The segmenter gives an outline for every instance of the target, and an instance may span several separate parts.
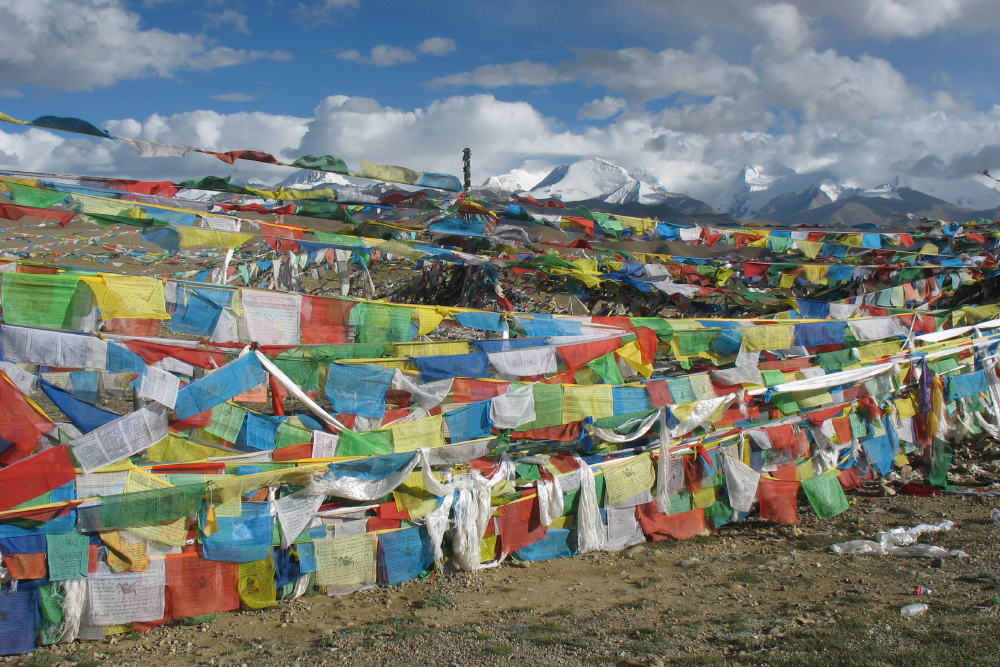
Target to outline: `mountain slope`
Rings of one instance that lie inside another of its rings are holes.
[[[820,172],[800,174],[780,163],[771,161],[758,165],[747,164],[717,199],[715,203],[716,209],[739,219],[762,217],[761,210],[778,197],[795,196],[808,192],[813,192],[807,200],[795,200],[798,207],[819,206],[837,201],[849,188],[843,185],[835,175],[829,172]]]

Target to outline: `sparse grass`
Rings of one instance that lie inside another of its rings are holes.
[[[432,594],[421,601],[418,606],[423,609],[431,608],[438,609],[453,607],[458,607],[460,603],[458,600],[448,595],[442,594]]]
[[[835,625],[819,625],[797,630],[775,645],[781,651],[767,651],[745,657],[744,664],[762,667],[828,667],[832,665],[885,665],[895,667],[929,667],[945,664],[969,666],[994,665],[1000,663],[1000,638],[995,631],[996,619],[957,606],[943,605],[940,609],[935,602],[929,615],[912,619],[901,618],[896,612],[861,614],[847,618]]]
[[[758,573],[748,570],[734,572],[730,576],[730,580],[735,583],[746,584],[755,584],[760,582],[761,578]]]
[[[511,607],[508,611],[512,613],[524,613],[533,611],[534,608],[530,606],[514,606],[516,607]]]
[[[620,602],[613,605],[612,609],[627,610],[636,610],[645,608],[653,604],[653,601],[646,598],[640,598],[636,600]]]
[[[483,649],[483,653],[494,656],[506,656],[512,654],[514,649],[510,646],[497,644],[488,646]]]
[[[652,576],[637,580],[633,584],[639,589],[644,589],[656,586],[664,581],[664,578],[659,576]]]
[[[826,535],[815,534],[817,535],[805,535],[795,538],[797,546],[803,550],[815,550],[828,551],[831,545],[844,540],[842,538]]]
[[[574,613],[572,609],[565,607],[557,607],[544,613],[543,616],[548,617],[564,617],[573,616]]]

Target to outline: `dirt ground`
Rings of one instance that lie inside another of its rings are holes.
[[[1000,659],[997,615],[1000,611],[1000,526],[989,518],[993,498],[879,496],[876,489],[852,495],[852,508],[832,521],[819,521],[804,512],[798,527],[774,526],[755,520],[722,527],[716,535],[643,545],[618,553],[602,553],[434,578],[332,598],[316,593],[266,610],[227,613],[206,626],[157,628],[147,633],[44,649],[32,655],[5,659],[23,665],[149,666],[222,665],[249,667],[264,665],[701,665],[996,665]],[[828,545],[854,538],[873,538],[878,529],[938,522],[946,518],[956,522],[953,532],[925,534],[919,542],[967,551],[969,558],[939,560],[835,556]],[[931,611],[914,619],[899,616],[901,606],[926,601]],[[933,590],[929,596],[914,596],[917,585]]]

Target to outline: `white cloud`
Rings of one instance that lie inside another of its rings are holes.
[[[228,102],[247,102],[256,100],[258,97],[250,94],[234,92],[235,93],[227,93],[212,95],[211,99]]]
[[[230,25],[233,31],[247,35],[251,35],[248,25],[248,16],[235,10],[226,8],[222,12],[205,14],[206,27],[220,28],[226,25]]]
[[[158,29],[142,30],[139,26],[139,16],[126,10],[120,0],[34,0],[30,2],[0,0],[0,82],[4,83],[81,91],[110,86],[122,80],[152,76],[169,77],[182,70],[204,70],[240,64],[275,55],[264,51],[252,51],[223,47],[207,48],[203,37],[180,33],[171,33]]]
[[[310,28],[327,24],[335,24],[339,15],[358,8],[360,0],[320,0],[316,2],[299,2],[296,8],[295,13],[305,27]]]
[[[606,96],[602,99],[596,99],[582,106],[577,114],[577,118],[581,120],[587,119],[592,120],[603,120],[613,116],[627,108],[627,103],[625,99],[614,97]]]
[[[913,38],[951,29],[974,32],[1000,27],[1000,4],[993,0],[786,0],[783,5],[794,6],[802,17],[815,20],[835,16],[843,26],[856,35],[886,39]],[[761,25],[759,12],[775,6],[774,0],[715,0],[708,2],[701,0],[633,0],[634,5],[665,17],[671,21],[689,21],[700,28],[725,31],[770,30],[774,26]]]
[[[615,51],[592,49],[578,51],[576,60],[563,62],[556,67],[543,63],[524,61],[507,64],[481,66],[472,71],[433,79],[428,85],[432,88],[474,86],[489,88],[518,85],[545,86],[576,81],[591,85],[602,85],[610,89],[628,93],[638,102],[663,98],[679,92],[701,95],[713,95],[728,92],[738,86],[756,83],[756,76],[750,67],[739,65],[731,65],[712,53],[688,53],[675,49],[665,49],[657,54],[639,46]]]
[[[418,47],[418,52],[438,56],[444,56],[451,52],[455,52],[457,48],[455,41],[450,38],[432,37],[424,40]]]
[[[940,179],[962,177],[986,167],[1000,171],[1000,107],[984,112],[960,108],[899,110],[892,114],[874,115],[850,125],[825,116],[797,124],[769,111],[760,111],[757,100],[719,96],[707,104],[691,104],[654,115],[631,112],[609,125],[570,132],[526,102],[505,102],[484,94],[446,97],[420,108],[404,109],[383,106],[373,99],[332,95],[321,101],[310,118],[243,112],[227,114],[205,111],[98,123],[116,135],[167,143],[189,144],[217,151],[252,149],[270,152],[287,162],[302,154],[342,156],[354,169],[364,159],[431,171],[460,174],[462,147],[472,146],[474,179],[478,182],[534,158],[560,163],[598,156],[629,168],[644,167],[673,190],[711,201],[746,164],[774,160],[800,171],[830,170],[846,181],[868,186],[888,181],[897,175]],[[192,154],[184,158],[141,159],[128,144],[31,128],[0,128],[0,168],[174,180],[212,174],[280,181],[290,173],[288,169],[247,162],[229,166],[207,155]],[[743,123],[754,114],[760,114],[748,130]]]
[[[783,52],[788,53],[796,51],[806,43],[810,36],[809,26],[806,20],[794,5],[787,3],[757,6],[753,10],[753,16],[757,23],[768,32],[771,42]]]
[[[416,56],[409,50],[388,45],[377,45],[371,49],[369,57],[363,56],[356,50],[351,49],[338,53],[337,57],[341,59],[359,62],[383,67],[396,65],[405,62],[411,62],[416,60]]]
[[[470,72],[465,72],[434,79],[427,84],[434,89],[449,86],[459,87],[472,85],[487,88],[504,87],[517,85],[546,86],[570,81],[572,79],[560,75],[559,71],[548,64],[528,61],[520,61],[516,63],[481,66]]]

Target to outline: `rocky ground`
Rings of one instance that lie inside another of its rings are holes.
[[[902,495],[883,497],[877,488],[852,496],[852,508],[832,521],[819,521],[806,513],[798,527],[778,527],[753,520],[721,528],[717,535],[637,546],[621,553],[602,553],[433,578],[332,599],[317,593],[267,610],[224,614],[209,625],[168,627],[107,640],[43,649],[33,655],[5,659],[21,665],[84,665],[133,666],[228,665],[252,667],[263,665],[697,665],[720,664],[775,665],[985,665],[1000,662],[997,614],[1000,610],[1000,527],[988,516],[994,500],[946,496],[919,498]],[[836,556],[828,545],[854,538],[873,538],[878,529],[938,522],[946,518],[956,522],[953,532],[925,534],[919,542],[967,551],[969,558],[940,560]],[[916,618],[901,618],[899,608],[918,601],[930,604],[930,612]],[[929,596],[914,596],[917,585],[933,590]]]

